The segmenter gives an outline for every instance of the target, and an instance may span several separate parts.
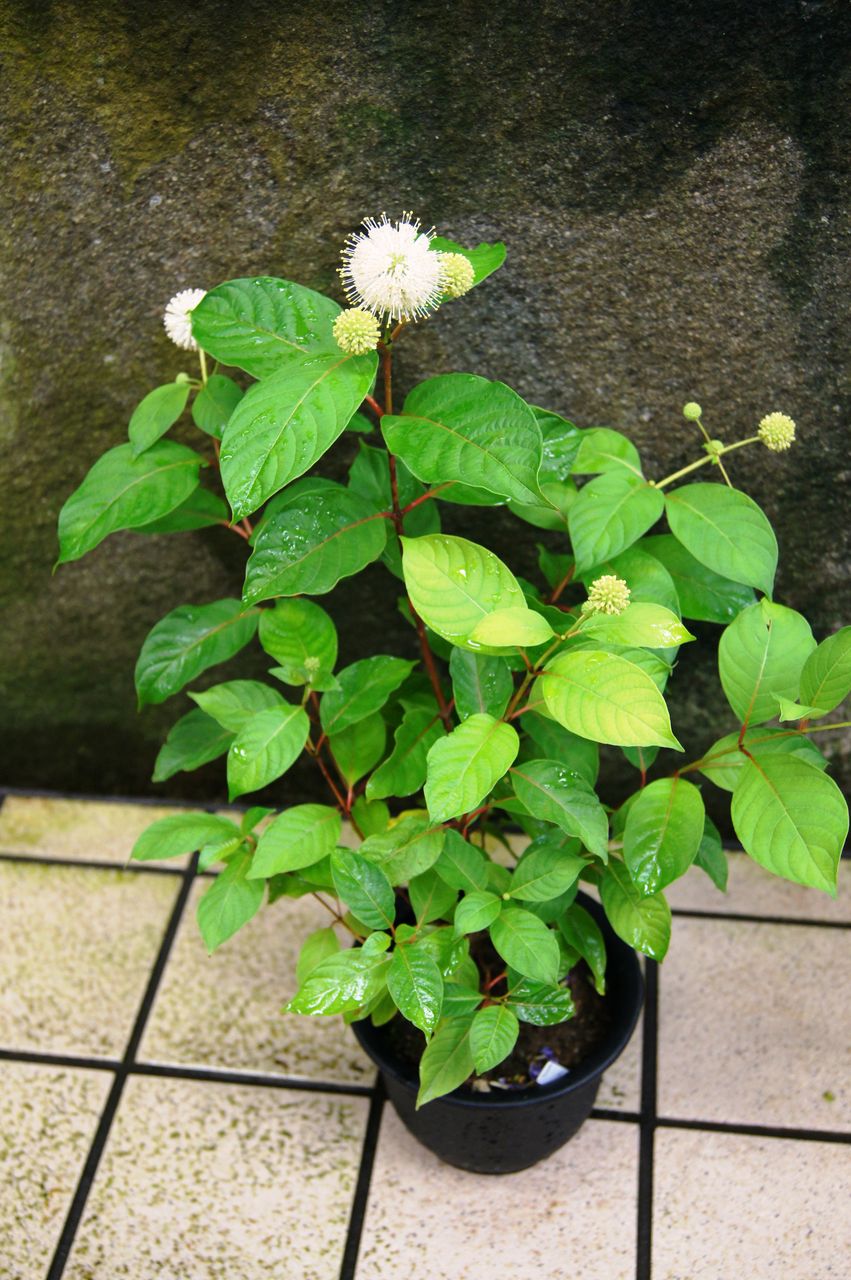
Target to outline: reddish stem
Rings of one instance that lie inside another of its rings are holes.
[[[384,411],[374,397],[370,395],[364,396],[364,401],[380,420],[383,415]]]
[[[548,601],[549,604],[555,604],[565,589],[572,580],[575,569],[575,563],[570,568],[564,577],[553,589]]]

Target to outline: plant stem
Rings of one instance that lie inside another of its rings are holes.
[[[575,562],[569,569],[562,580],[554,587],[548,601],[549,604],[555,604],[558,600],[564,590],[572,580],[575,570]]]
[[[759,442],[759,437],[755,436],[725,446],[716,454],[704,456],[660,480],[652,483],[658,489],[665,488],[674,481],[704,465],[711,463],[715,458],[719,458],[734,450],[749,444]],[[725,473],[725,478],[729,484],[729,479]]]
[[[364,401],[372,410],[380,420],[383,415],[383,411],[380,405],[370,394],[364,397]]]
[[[199,348],[199,358],[200,364],[202,385],[206,386],[208,379],[208,375],[205,351],[201,348]]]

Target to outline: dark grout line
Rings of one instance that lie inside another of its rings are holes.
[[[745,1136],[764,1137],[789,1140],[851,1145],[851,1132],[774,1126],[752,1125],[739,1123],[659,1117],[656,1122],[657,1128],[686,1130]]]
[[[597,1120],[636,1124],[641,1122],[641,1117],[640,1113],[626,1110],[622,1111],[611,1109],[594,1107],[590,1114],[590,1118]]]
[[[851,930],[851,921],[841,921],[770,915],[763,915],[748,913],[723,912],[695,909],[680,909],[674,908],[671,913],[675,917],[679,917],[760,924],[787,925],[795,927],[808,927],[839,930]]]
[[[121,1065],[118,1059],[91,1058],[79,1056],[0,1048],[0,1061],[20,1062],[29,1064],[53,1066],[59,1068],[79,1068],[115,1072]]]
[[[181,808],[205,810],[230,808],[239,811],[245,811],[249,806],[236,802],[229,804],[226,799],[206,799],[190,800],[162,795],[131,795],[59,791],[51,789],[28,787],[0,786],[0,805],[6,796],[25,798],[123,805],[135,805],[159,808]]]
[[[45,1280],[61,1280],[69,1256],[127,1079],[131,1069],[187,902],[193,881],[195,860],[192,864],[184,873],[183,880],[164,933],[122,1060],[119,1064],[92,1143]]]
[[[131,1075],[189,1080],[212,1083],[234,1084],[239,1085],[372,1098],[375,1092],[374,1086],[330,1081],[318,1081],[261,1073],[253,1073],[214,1068],[195,1067],[145,1062],[133,1064],[129,1071]]]
[[[345,1246],[338,1280],[354,1280],[368,1201],[371,1180],[385,1099],[383,1084],[379,1078],[371,1104],[365,1133],[358,1178],[353,1199]]]
[[[655,961],[648,959],[645,965],[645,999],[642,1048],[641,1093],[636,1239],[636,1280],[651,1280],[652,1256],[654,1133],[656,1121],[657,1085],[658,1009],[658,968]]]
[[[106,870],[147,874],[181,876],[185,875],[185,868],[177,866],[164,866],[121,862],[96,859],[76,859],[56,857],[49,855],[2,851],[0,855],[0,862],[6,862],[75,868]]]

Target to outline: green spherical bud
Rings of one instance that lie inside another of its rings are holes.
[[[767,448],[773,451],[784,451],[790,448],[795,439],[796,426],[794,421],[786,415],[778,412],[774,412],[762,418],[758,428],[758,435]]]
[[[456,253],[441,253],[440,258],[440,284],[444,294],[451,298],[457,298],[463,295],[471,289],[475,280],[474,267],[464,255]]]
[[[702,410],[700,405],[695,402],[688,402],[683,407],[683,416],[688,420],[696,421],[700,419],[702,415]]]
[[[190,375],[185,372],[181,372],[176,375],[175,380],[176,384],[184,385],[190,382]]]
[[[588,597],[582,608],[583,612],[615,615],[622,613],[628,606],[631,592],[625,580],[615,575],[603,575],[593,581],[588,592]]]
[[[380,337],[380,325],[373,313],[361,308],[351,308],[340,313],[333,325],[333,335],[339,347],[348,354],[362,355],[376,348]]]

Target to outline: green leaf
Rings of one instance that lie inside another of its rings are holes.
[[[164,744],[157,756],[152,777],[153,782],[163,782],[178,772],[194,770],[226,753],[233,739],[232,735],[199,709],[195,709],[179,719],[171,728]]]
[[[243,390],[230,378],[221,374],[212,374],[197,394],[192,405],[192,415],[194,423],[199,429],[220,440],[229,420],[244,394]]]
[[[473,1018],[470,1030],[470,1044],[476,1070],[479,1074],[483,1074],[506,1059],[512,1051],[517,1040],[520,1028],[516,1014],[506,1005],[491,1005],[476,1012]]]
[[[720,834],[711,819],[706,816],[703,834],[695,859],[695,865],[700,867],[710,878],[717,888],[723,892],[727,891],[728,869],[727,858],[723,848]]]
[[[530,406],[540,429],[542,440],[543,459],[539,476],[540,481],[548,480],[569,481],[573,464],[581,444],[583,433],[576,425],[558,414],[535,406]]]
[[[338,733],[382,708],[390,696],[403,682],[416,664],[411,661],[384,655],[377,655],[351,664],[338,673],[339,690],[325,693],[321,700],[320,717],[323,730],[328,734]]]
[[[501,898],[485,890],[474,890],[466,894],[457,905],[454,916],[454,931],[456,935],[471,934],[487,928],[500,913],[503,903]]]
[[[525,606],[498,610],[486,615],[479,621],[470,634],[467,641],[470,646],[481,645],[492,647],[532,647],[543,644],[552,639],[554,634],[551,626],[541,614],[533,611]]]
[[[299,986],[303,985],[310,974],[323,961],[339,953],[340,949],[340,943],[333,929],[325,926],[309,934],[301,948],[297,962],[296,975]]]
[[[429,1036],[434,1032],[440,1019],[443,1005],[444,979],[439,967],[427,949],[409,944],[395,947],[387,979],[389,991],[397,1007],[406,1019]]]
[[[555,823],[570,835],[578,837],[591,853],[605,861],[607,857],[608,825],[607,816],[593,788],[583,776],[555,760],[536,760],[513,767],[511,777],[518,798],[532,815],[545,821]]]
[[[384,415],[380,425],[389,450],[401,458],[412,473],[427,484],[456,483],[493,497],[534,505],[543,502],[537,481],[542,459],[541,433],[532,411],[518,395],[503,384],[469,374],[455,373],[434,377],[416,387],[406,398],[402,416]],[[466,494],[451,486],[440,495],[446,501],[465,501]]]
[[[637,450],[630,440],[619,432],[609,428],[600,427],[586,429],[581,432],[579,448],[571,469],[574,474],[593,474],[611,472],[619,473],[625,471],[639,477],[642,473],[640,458]]]
[[[435,742],[428,752],[425,797],[432,820],[439,823],[472,811],[488,794],[514,761],[519,747],[519,738],[513,727],[482,712],[469,717],[449,734]]]
[[[800,696],[805,703],[819,708],[821,715],[831,711],[843,701],[851,690],[851,625],[826,638],[808,658],[801,673]]]
[[[181,505],[198,486],[202,458],[190,449],[173,441],[159,441],[140,456],[135,458],[130,443],[109,450],[98,459],[79,486],[66,501],[59,514],[58,531],[60,552],[57,565],[79,559],[115,531],[139,528],[161,518]]]
[[[336,355],[300,357],[300,366],[288,366],[252,387],[234,410],[222,437],[220,461],[222,481],[236,521],[256,511],[271,496],[311,468],[340,435],[373,383],[377,362],[376,355],[350,356],[338,350]]]
[[[262,882],[250,881],[246,878],[252,855],[247,851],[231,859],[199,901],[197,909],[197,919],[202,937],[210,954],[235,933],[256,914],[263,900],[264,886]]]
[[[686,485],[668,494],[665,503],[667,518],[673,534],[699,562],[722,577],[757,588],[771,596],[778,555],[776,539],[770,524],[759,506],[743,493],[724,485],[703,483]]]
[[[268,277],[233,279],[209,291],[192,313],[192,332],[201,347],[224,364],[241,368],[256,378],[263,378],[306,354],[341,354],[332,333],[333,323],[340,311],[339,306],[327,297],[292,282]]]
[[[510,893],[512,898],[534,902],[546,902],[561,895],[574,884],[587,864],[577,853],[561,846],[560,842],[544,837],[543,842],[534,844],[520,860],[512,878]]]
[[[540,681],[541,691],[548,710],[559,723],[572,732],[595,741],[623,746],[666,746],[683,750],[671,731],[669,714],[664,699],[650,676],[632,662],[619,655],[591,650],[574,649],[557,655],[548,664]]]
[[[289,682],[295,685],[311,684],[316,674],[332,672],[337,660],[338,642],[335,625],[326,611],[312,601],[302,598],[292,598],[277,601],[273,608],[261,611],[259,626],[259,641],[264,650],[289,673]]]
[[[558,928],[566,943],[586,961],[593,976],[595,988],[600,995],[605,995],[606,988],[605,977],[607,956],[604,937],[594,917],[578,903],[574,903],[558,918]]]
[[[509,993],[507,1004],[515,1011],[519,1019],[536,1026],[545,1026],[559,1024],[574,1016],[575,1010],[570,990],[559,985],[536,982],[523,978],[513,986]]]
[[[352,787],[375,766],[384,754],[386,746],[386,726],[380,712],[374,712],[339,732],[329,735],[329,745],[335,761],[348,786]]]
[[[661,516],[665,506],[662,492],[625,470],[601,475],[584,486],[571,507],[568,518],[571,540],[579,572],[619,554],[639,539]]]
[[[421,875],[434,865],[440,855],[444,845],[445,834],[442,828],[435,827],[426,813],[408,815],[399,819],[384,832],[371,836],[362,843],[360,853],[380,867],[393,884],[399,884]]]
[[[187,813],[167,817],[155,822],[144,831],[136,841],[131,856],[135,861],[144,861],[169,858],[196,851],[214,840],[239,836],[239,830],[234,823],[224,817],[203,813]]]
[[[270,507],[257,531],[254,550],[247,564],[244,597],[249,603],[280,595],[323,594],[331,590],[340,579],[356,573],[381,555],[387,536],[387,522],[363,499],[331,481],[310,477],[292,486]]]
[[[224,728],[234,733],[238,733],[258,711],[284,705],[284,700],[276,690],[258,681],[236,680],[217,685],[200,692],[190,692],[189,696],[197,703],[199,707]]]
[[[369,801],[362,795],[355,800],[351,814],[352,820],[365,838],[382,833],[387,829],[390,818],[390,810],[383,800]]]
[[[176,693],[205,670],[234,656],[253,638],[258,626],[258,610],[247,611],[239,600],[225,599],[201,606],[183,605],[172,611],[153,627],[143,644],[135,669],[135,684],[140,705],[160,703]]]
[[[777,716],[776,694],[793,700],[798,696],[802,666],[816,646],[809,624],[803,616],[795,611],[763,599],[742,612],[724,631],[719,644],[718,661],[721,683],[729,703],[738,718],[755,725]]]
[[[177,507],[167,514],[138,527],[133,531],[139,534],[147,535],[183,532],[208,527],[222,523],[229,524],[229,512],[223,501],[215,494],[199,486]]]
[[[258,712],[237,735],[228,752],[227,770],[230,802],[245,793],[258,790],[282,775],[294,762],[302,751],[309,732],[309,720],[303,708],[285,704],[280,707]]]
[[[644,549],[646,544],[656,539],[646,538],[617,556],[611,558],[585,572],[582,579],[587,590],[595,578],[603,574],[611,574],[625,580],[630,590],[630,601],[632,605],[639,603],[661,606],[679,617],[681,610],[676,588],[670,573],[656,557]],[[749,598],[753,600],[753,593],[748,591]],[[736,587],[740,591],[746,589]]]
[[[131,416],[128,432],[134,458],[152,446],[180,417],[187,403],[190,387],[188,382],[175,381],[156,388],[147,394],[138,405]]]
[[[295,996],[285,1007],[285,1011],[310,1015],[330,1015],[357,1011],[381,994],[385,986],[391,959],[384,953],[367,951],[363,948],[348,948],[324,960],[311,971]]]
[[[652,603],[637,602],[629,604],[622,613],[615,615],[596,613],[589,615],[584,624],[582,634],[589,636],[602,643],[655,648],[672,648],[695,639],[682,624],[677,616],[666,608]]]
[[[474,1065],[469,1039],[471,1020],[469,1016],[445,1018],[424,1051],[420,1064],[420,1087],[416,1103],[417,1109],[436,1098],[450,1093],[465,1081],[473,1071]]]
[[[385,449],[372,447],[361,441],[358,454],[349,471],[349,488],[363,497],[377,510],[391,510],[392,498],[388,453]],[[437,502],[431,500],[421,503],[403,515],[402,522],[404,534],[413,537],[439,532],[441,523]],[[427,490],[411,474],[403,462],[397,459],[396,468],[398,503],[402,509],[422,496]],[[401,549],[397,538],[390,537],[382,554],[382,561],[395,576],[402,578]]]
[[[412,539],[402,538],[404,579],[413,607],[426,624],[441,637],[460,647],[468,647],[467,639],[482,619],[498,609],[525,608],[526,604],[522,589],[509,569],[487,549],[460,537],[438,534]]]
[[[806,718],[817,718],[825,714],[817,707],[801,705],[782,695],[774,694],[774,701],[779,712],[779,720],[783,722],[796,721]]]
[[[513,680],[509,666],[502,658],[484,656],[453,646],[449,664],[455,708],[461,721],[476,713],[486,713],[498,719],[503,713],[513,692]]]
[[[456,902],[458,892],[444,881],[431,867],[421,874],[411,878],[408,886],[411,905],[414,910],[418,926],[434,920],[450,917]]]
[[[435,864],[435,871],[444,881],[455,889],[469,892],[483,889],[489,882],[489,864],[482,852],[463,838],[459,832],[449,829],[445,834],[443,849]]]
[[[456,982],[445,983],[444,989],[443,1012],[444,1016],[448,1018],[472,1014],[481,1003],[483,998],[481,994],[476,988],[465,986]]]
[[[698,560],[671,534],[649,536],[641,541],[639,549],[644,549],[666,569],[675,587],[682,615],[690,619],[725,624],[733,620],[740,611],[753,603],[755,598],[752,588],[719,575]]]
[[[688,781],[676,777],[660,779],[649,784],[639,792],[630,806],[624,831],[623,857],[633,882],[646,894],[656,893],[683,875],[694,860],[703,836],[705,815],[704,806],[699,790]]]
[[[661,893],[645,896],[632,881],[625,866],[621,863],[612,861],[607,865],[600,884],[600,896],[607,917],[615,932],[631,946],[658,961],[663,959],[669,946],[671,929],[671,915],[669,906]]]
[[[395,733],[393,752],[368,781],[366,791],[367,798],[403,797],[413,794],[422,787],[426,776],[426,760],[429,749],[445,733],[441,721],[429,708],[414,707],[404,712],[402,720]]]
[[[796,757],[759,755],[745,765],[733,796],[731,813],[734,829],[746,852],[757,862],[773,873],[791,881],[820,889],[835,897],[838,863],[848,831],[848,809],[841,792],[834,781],[815,767]]]
[[[349,849],[339,848],[331,854],[331,869],[337,896],[347,904],[359,921],[373,929],[386,929],[391,927],[395,918],[395,897],[393,889],[387,877],[381,869],[365,857]]]
[[[328,806],[316,804],[302,804],[290,808],[282,813],[262,832],[257,845],[248,879],[264,878],[311,866],[333,853],[341,832],[341,816],[336,810]]]
[[[537,916],[522,908],[511,906],[505,908],[490,927],[490,934],[494,947],[505,962],[523,976],[552,985],[557,981],[559,965],[559,948],[556,936]]]
[[[793,755],[822,770],[826,768],[827,762],[815,744],[798,731],[761,727],[747,731],[742,744],[751,753],[757,752],[761,757],[767,754],[776,755]],[[699,772],[722,789],[731,792],[735,791],[741,776],[741,771],[747,761],[747,756],[738,749],[738,732],[734,732],[718,740],[703,756],[704,763]]]
[[[468,259],[474,269],[474,286],[479,284],[496,270],[503,265],[506,257],[506,247],[502,242],[490,243],[483,242],[473,249],[467,249],[446,237],[434,236],[431,241],[429,247],[432,252],[458,253]]]
[[[530,710],[523,716],[522,725],[529,738],[541,749],[539,754],[546,758],[556,760],[561,764],[581,775],[590,786],[594,787],[599,771],[599,751],[596,743],[571,733],[555,721]]]

